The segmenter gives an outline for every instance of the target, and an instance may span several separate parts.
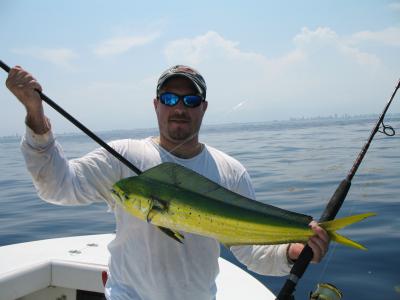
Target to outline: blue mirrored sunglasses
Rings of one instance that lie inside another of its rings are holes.
[[[181,100],[182,100],[185,106],[191,108],[198,107],[204,99],[201,96],[197,95],[185,95],[181,96],[173,93],[167,92],[159,95],[159,99],[162,104],[169,106],[175,106]]]

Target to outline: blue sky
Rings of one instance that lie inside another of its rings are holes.
[[[30,71],[41,83],[45,93],[94,131],[106,130],[157,127],[152,104],[158,75],[169,66],[180,63],[193,66],[203,74],[207,82],[209,105],[204,124],[279,120],[300,117],[377,113],[381,112],[400,76],[400,1],[195,1],[73,1],[33,1],[1,0],[0,5],[1,59],[10,65],[21,65]],[[0,112],[0,136],[24,132],[24,110],[4,86],[0,90],[2,108]],[[47,108],[55,133],[78,131],[58,114]],[[390,112],[400,112],[400,105],[397,100]],[[0,80],[5,81],[6,73],[0,73]]]

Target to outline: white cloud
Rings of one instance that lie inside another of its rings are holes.
[[[358,48],[350,47],[346,45],[342,44],[340,45],[339,46],[339,50],[344,54],[351,57],[361,65],[364,65],[372,67],[378,67],[381,63],[380,59],[375,55],[360,51]]]
[[[169,62],[175,61],[176,59],[180,59],[186,63],[194,66],[198,65],[202,62],[211,59],[222,58],[232,60],[242,60],[266,62],[265,57],[259,54],[251,52],[242,52],[239,48],[239,43],[225,39],[216,32],[210,31],[202,35],[198,36],[192,39],[182,39],[173,41],[168,44],[164,52]]]
[[[79,57],[73,50],[65,48],[28,48],[26,49],[15,49],[11,51],[17,54],[28,55],[37,59],[49,62],[55,65],[65,68],[70,69],[73,67],[72,62],[75,59]]]
[[[121,54],[128,51],[133,48],[145,45],[150,43],[159,37],[160,34],[156,32],[157,33],[152,33],[147,35],[135,36],[123,36],[111,38],[107,40],[101,42],[94,50],[95,54],[100,56],[109,55],[114,55]]]
[[[395,2],[388,4],[389,9],[391,9],[391,10],[396,12],[400,12],[400,2]]]
[[[329,28],[324,27],[320,27],[313,31],[305,27],[306,28],[302,28],[301,33],[295,36],[294,42],[297,47],[309,55],[317,53],[329,52],[330,51],[335,50],[342,55],[349,57],[361,65],[374,66],[378,66],[380,63],[380,59],[376,55],[364,52],[353,45],[354,43],[338,36],[336,32]]]
[[[400,27],[390,27],[384,29],[380,31],[363,31],[356,33],[352,35],[349,42],[353,44],[358,44],[362,42],[372,42],[378,44],[392,46],[396,47],[400,47]],[[400,2],[399,5],[400,7]]]
[[[231,61],[242,64],[249,63],[254,63],[260,67],[277,70],[304,61],[306,57],[327,52],[337,51],[336,53],[350,58],[355,62],[361,65],[377,66],[381,63],[379,57],[374,54],[363,51],[354,46],[356,39],[373,39],[388,44],[390,40],[392,44],[397,45],[400,41],[400,37],[396,39],[394,37],[399,34],[400,28],[389,28],[383,31],[374,34],[365,32],[354,34],[350,40],[339,37],[337,33],[330,28],[322,27],[312,30],[305,27],[293,39],[295,47],[293,50],[277,58],[269,58],[262,54],[254,52],[246,52],[241,50],[238,42],[231,41],[224,38],[216,32],[210,31],[202,35],[189,39],[181,39],[170,42],[166,47],[164,52],[167,59],[170,64],[179,63],[186,63],[190,65],[197,66],[204,62],[215,61]]]
[[[214,30],[195,37],[175,40],[167,44],[164,53],[169,65],[181,63],[194,66],[202,72],[208,83],[208,97],[210,109],[206,117],[216,122],[226,122],[253,119],[278,119],[285,115],[297,116],[302,115],[323,115],[329,112],[340,113],[349,113],[348,100],[355,102],[367,112],[375,111],[367,108],[374,105],[372,99],[369,106],[367,99],[378,93],[378,87],[385,86],[385,80],[389,80],[397,71],[396,64],[390,65],[386,64],[385,52],[378,52],[388,47],[387,43],[379,42],[383,45],[378,49],[365,48],[362,43],[358,44],[348,37],[340,35],[330,28],[322,27],[311,29],[304,27],[293,39],[293,49],[277,57],[269,57],[261,52],[243,50],[238,42],[226,39]],[[366,87],[373,80],[375,89]],[[392,32],[392,30],[382,30],[382,32]],[[243,99],[249,99],[244,104]]]
[[[300,33],[295,36],[293,40],[296,46],[300,48],[307,47],[311,45],[314,47],[318,44],[320,47],[335,44],[338,42],[338,37],[336,33],[329,28],[324,27],[320,27],[313,31],[307,28],[308,27],[303,27]]]

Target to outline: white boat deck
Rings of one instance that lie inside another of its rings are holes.
[[[103,292],[103,286],[101,276],[102,271],[106,271],[109,254],[107,247],[108,243],[114,238],[114,234],[104,234],[102,235],[92,235],[44,240],[17,244],[0,247],[0,300],[29,299],[40,299],[40,296],[28,298],[27,296],[50,287],[62,288],[66,291],[71,290],[81,290],[97,292]],[[261,283],[250,275],[226,260],[219,257],[220,273],[217,279],[217,299],[225,300],[240,299],[275,299],[274,295]]]

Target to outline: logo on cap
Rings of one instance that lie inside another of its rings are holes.
[[[178,65],[174,67],[171,70],[171,71],[176,72],[189,73],[193,75],[198,75],[198,73],[194,70],[189,67],[180,65]]]

